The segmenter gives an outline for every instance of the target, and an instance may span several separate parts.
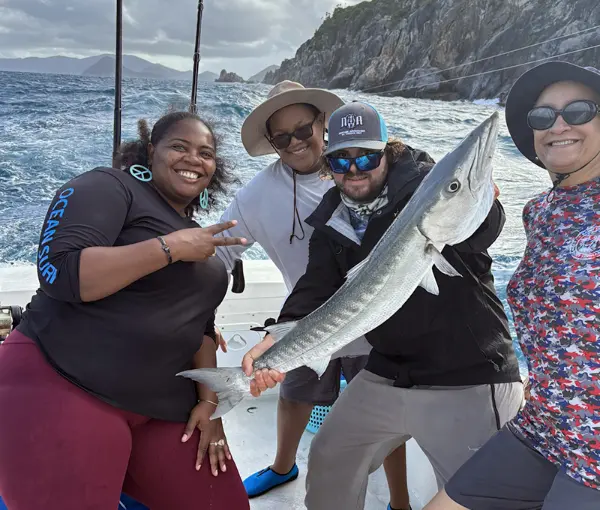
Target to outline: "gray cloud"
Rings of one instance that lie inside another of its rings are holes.
[[[212,62],[247,59],[271,61],[275,63],[284,56],[292,56],[298,46],[313,34],[325,12],[341,0],[209,0],[205,2],[202,31],[202,57]],[[0,51],[3,56],[63,54],[87,55],[114,51],[114,0],[0,0]],[[192,0],[124,0],[124,49],[127,53],[152,55],[163,61],[181,62],[183,58],[192,58],[197,2]]]

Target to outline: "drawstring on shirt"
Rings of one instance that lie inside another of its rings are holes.
[[[551,203],[555,195],[555,192],[558,186],[566,179],[573,174],[585,168],[593,162],[600,154],[599,151],[590,161],[581,167],[575,170],[568,173],[564,173],[556,174],[555,172],[555,178],[552,189],[549,192],[546,198],[547,202]]]
[[[572,172],[567,174],[556,174],[556,177],[553,183],[553,187],[552,188],[549,192],[546,198],[547,202],[550,203],[553,201],[555,195],[555,191],[560,184],[573,173],[574,173],[579,170],[576,170]]]
[[[290,236],[290,244],[292,244],[294,237],[299,240],[303,240],[305,237],[305,233],[302,225],[302,221],[299,215],[299,212],[297,208],[297,190],[296,171],[292,169],[293,183],[293,217],[292,232]],[[302,233],[302,237],[298,237],[295,233],[296,223],[296,218]]]

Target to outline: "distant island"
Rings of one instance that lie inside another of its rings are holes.
[[[217,82],[230,83],[262,83],[265,77],[270,73],[276,72],[280,67],[276,65],[271,65],[251,77],[246,81],[240,76],[233,72],[229,72],[225,69],[222,70],[219,76],[215,81]]]
[[[218,78],[215,80],[216,82],[231,83],[245,83],[245,80],[240,76],[235,73],[231,72],[227,72],[224,68],[220,74]]]
[[[115,72],[115,59],[113,55],[105,54],[96,56],[81,58],[58,56],[42,58],[38,57],[7,59],[0,58],[0,71],[87,76],[106,77],[113,77]],[[193,71],[179,71],[160,64],[154,63],[133,55],[123,55],[123,76],[127,78],[140,78],[162,80],[174,80],[191,81],[193,77]],[[202,82],[212,82],[219,81],[220,75],[209,71],[205,71],[198,74],[198,80]],[[279,66],[271,66],[250,78],[249,82],[261,82],[256,77],[263,77],[270,71],[276,70]],[[234,81],[240,80],[244,82],[243,78],[235,74],[226,72],[226,77]]]
[[[129,78],[140,78],[164,80],[180,80],[191,81],[193,75],[191,71],[181,72],[159,64],[154,64],[134,56],[123,56],[123,76]],[[108,77],[113,77],[115,72],[115,57],[107,55],[103,56],[92,65],[79,74],[83,76]],[[217,74],[207,71],[198,75],[199,81],[215,81]]]

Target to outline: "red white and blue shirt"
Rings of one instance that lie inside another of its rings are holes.
[[[536,450],[578,482],[600,490],[600,179],[576,186],[558,188],[549,197],[547,192],[531,200],[524,208],[523,220],[528,242],[524,255],[508,286],[508,297],[521,347],[528,361],[531,387],[531,398],[511,424]]]

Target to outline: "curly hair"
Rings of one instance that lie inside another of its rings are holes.
[[[399,139],[391,138],[388,142],[385,148],[385,154],[388,164],[390,165],[394,163],[404,155],[407,149],[406,145]]]
[[[210,132],[214,141],[216,154],[218,152],[221,141],[220,137],[216,134],[212,124],[195,114],[187,111],[175,111],[165,115],[156,122],[151,131],[146,120],[142,119],[138,121],[138,139],[121,144],[116,154],[115,165],[118,169],[126,171],[133,165],[140,165],[148,167],[149,161],[148,147],[150,143],[155,147],[168,133],[173,127],[183,120],[192,119],[202,123]],[[208,186],[209,198],[209,207],[213,206],[226,196],[228,185],[238,182],[231,169],[228,161],[218,156],[215,158],[216,168],[214,174]],[[186,216],[191,217],[200,210],[199,197],[195,197],[185,210]]]

